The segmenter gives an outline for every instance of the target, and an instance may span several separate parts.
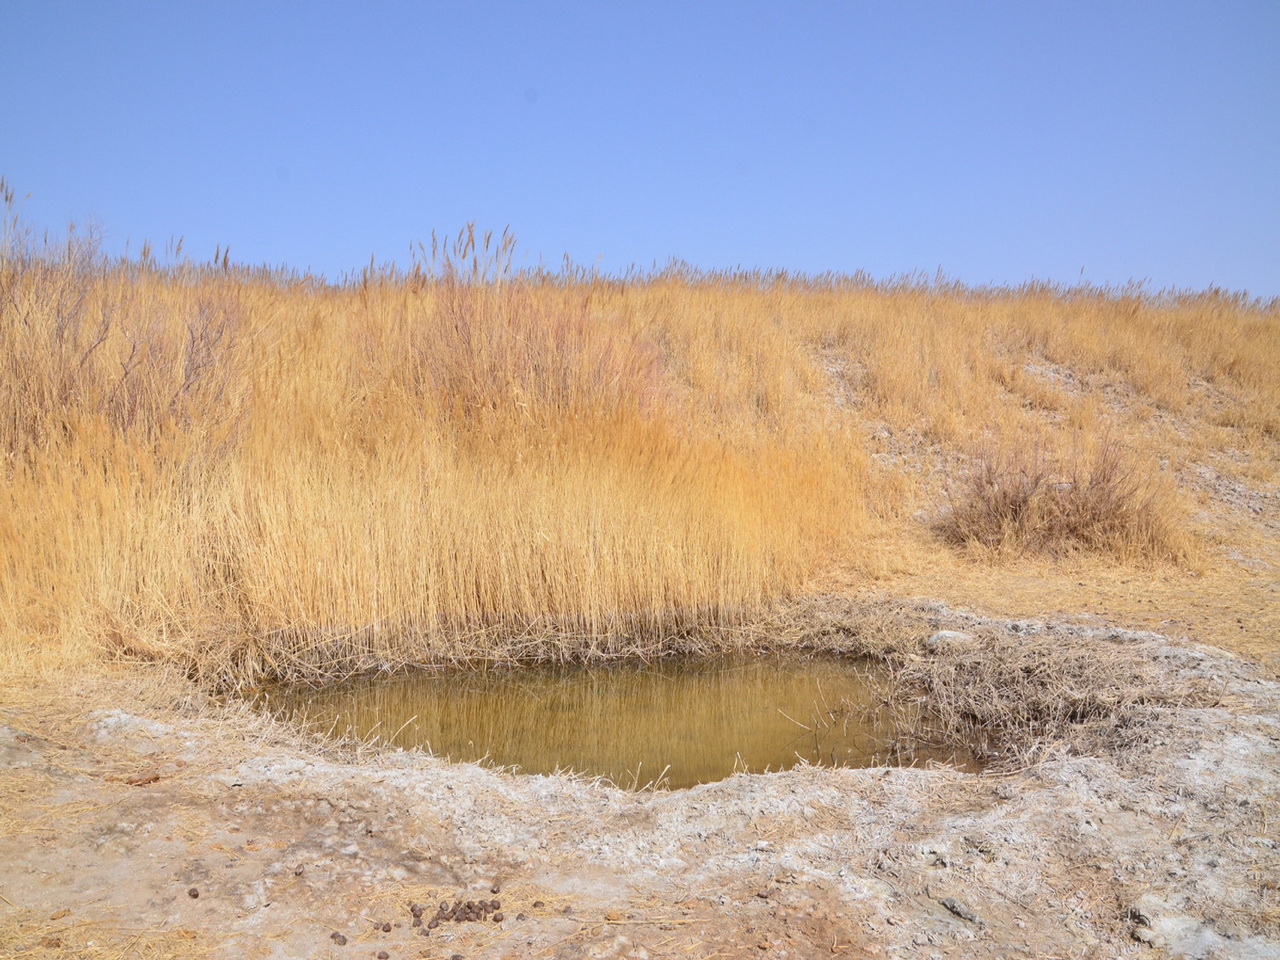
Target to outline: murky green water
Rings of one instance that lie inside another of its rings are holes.
[[[276,688],[259,701],[274,713],[302,720],[312,728],[423,749],[457,761],[482,761],[535,773],[567,771],[603,776],[624,787],[643,787],[658,779],[673,789],[722,779],[737,771],[781,771],[802,762],[832,766],[919,765],[934,760],[976,770],[974,756],[913,741],[886,702],[890,694],[885,677],[848,661],[822,658],[730,658],[587,667],[534,667],[442,674],[426,672],[390,678],[358,680],[326,688]]]

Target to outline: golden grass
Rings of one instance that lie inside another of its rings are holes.
[[[1182,511],[1167,477],[1147,473],[1113,441],[1102,444],[1087,461],[1078,460],[1057,471],[1042,450],[1025,443],[981,454],[937,528],[950,543],[1016,557],[1032,550],[1057,554],[1079,550],[1107,553],[1119,560],[1184,560],[1192,554],[1193,546],[1183,524]]]
[[[757,274],[701,275],[678,269],[625,280],[503,272],[502,251],[465,238],[435,271],[368,271],[339,285],[241,266],[107,262],[74,236],[63,249],[37,248],[10,222],[0,262],[0,670],[17,673],[114,654],[175,662],[206,679],[243,684],[259,676],[314,677],[414,662],[535,654],[570,657],[658,651],[698,633],[733,625],[837,569],[853,580],[883,575],[953,505],[978,448],[1002,449],[1034,435],[1055,463],[1084,450],[1077,490],[1099,492],[1098,464],[1114,466],[1110,521],[1099,535],[1038,529],[1033,541],[1055,553],[1064,543],[1132,565],[1186,562],[1195,552],[1185,466],[1229,453],[1252,485],[1274,483],[1280,432],[1280,310],[1217,292],[1163,296],[1038,287],[990,290]],[[1102,435],[1123,446],[1123,462],[1096,459]],[[467,271],[470,255],[491,259]]]

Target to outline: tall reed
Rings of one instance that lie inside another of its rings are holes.
[[[263,675],[320,677],[400,663],[483,657],[613,656],[685,645],[794,592],[833,563],[856,569],[862,542],[924,524],[939,486],[920,470],[920,450],[965,450],[978,439],[1009,440],[1033,428],[1065,445],[1103,426],[1127,443],[1139,469],[1156,469],[1150,417],[1163,411],[1185,426],[1182,451],[1230,441],[1275,462],[1280,354],[1278,307],[1217,293],[1153,296],[1099,290],[973,290],[935,283],[771,274],[701,274],[681,266],[625,278],[509,271],[509,241],[464,237],[428,268],[371,268],[337,283],[218,260],[208,264],[108,260],[75,234],[57,248],[35,243],[10,218],[0,252],[0,601],[4,670],[114,653],[176,661],[203,677],[239,684]],[[1142,555],[1122,532],[1091,548]]]

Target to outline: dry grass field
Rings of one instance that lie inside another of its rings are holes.
[[[511,240],[463,233],[402,269],[373,267],[337,283],[234,263],[107,259],[84,234],[53,245],[25,232],[9,195],[0,235],[0,864],[0,955],[22,957],[344,956],[380,944],[379,956],[694,956],[935,955],[1120,956],[1141,941],[1188,956],[1272,957],[1279,941],[1276,687],[1280,646],[1280,305],[1225,293],[1063,288],[973,289],[936,280],[698,272],[681,266],[621,278],[511,270]],[[739,647],[805,648],[885,660],[908,695],[890,709],[924,710],[937,738],[982,728],[1003,758],[983,776],[944,769],[796,770],[679,790],[630,793],[576,777],[526,777],[367,744],[324,744],[223,694],[278,678],[317,681],[410,664],[627,657]],[[499,881],[515,914],[499,923],[414,931],[407,903],[491,893]]]
[[[237,264],[107,260],[85,236],[41,245],[25,234],[10,205],[0,269],[0,668],[11,677],[78,669],[118,657],[170,662],[203,679],[234,687],[264,677],[328,677],[383,665],[475,659],[607,657],[693,647],[798,596],[837,591],[929,596],[1014,614],[1020,609],[1106,613],[1136,626],[1159,624],[1270,657],[1276,633],[1277,489],[1280,437],[1280,307],[1219,291],[1162,294],[1088,288],[973,289],[943,282],[668,270],[622,278],[510,271],[510,240],[463,233],[406,270],[371,268],[338,284]]]

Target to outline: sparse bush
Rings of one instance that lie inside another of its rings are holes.
[[[1145,470],[1113,440],[1102,443],[1091,457],[1074,459],[1065,469],[1057,469],[1042,447],[1035,445],[989,449],[979,455],[968,477],[951,497],[950,509],[939,524],[939,531],[949,542],[998,554],[1041,553],[1058,556],[1082,550],[1109,554],[1126,561],[1180,560],[1188,557],[1192,544],[1181,526],[1178,506],[1166,484],[1150,470]]]

